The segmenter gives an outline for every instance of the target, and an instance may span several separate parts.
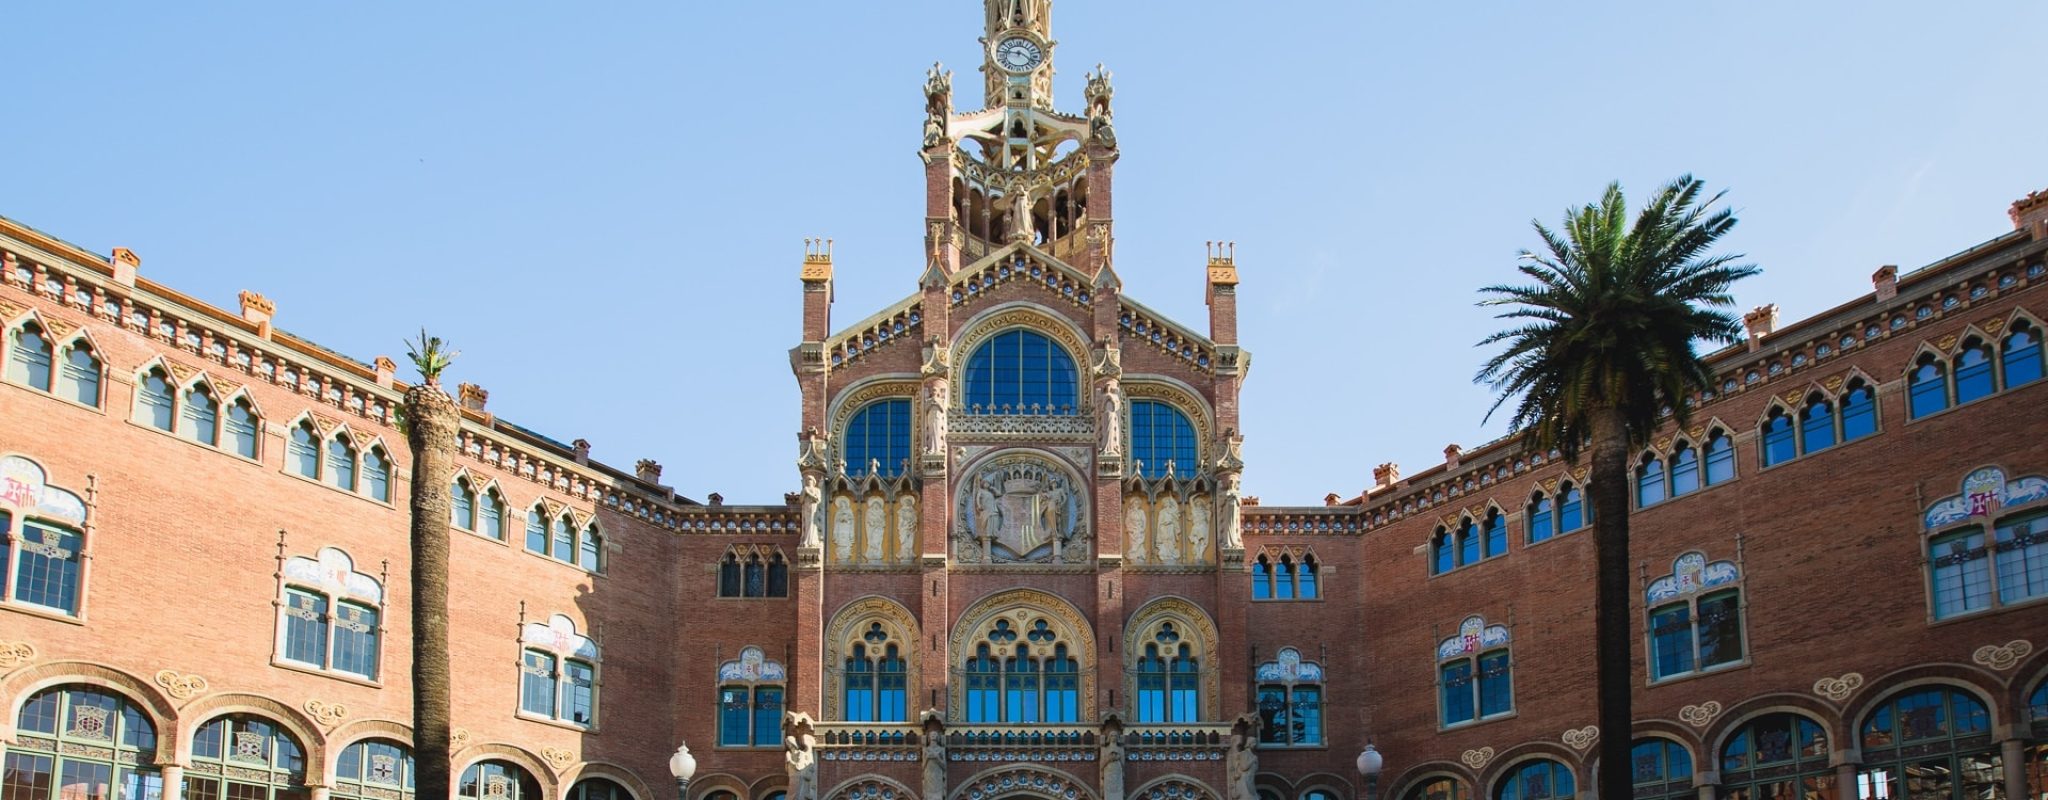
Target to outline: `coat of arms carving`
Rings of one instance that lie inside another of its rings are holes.
[[[994,456],[965,475],[958,488],[954,529],[956,557],[962,563],[999,564],[1034,563],[1085,563],[1090,557],[1087,506],[1074,474],[1042,455],[1025,451]]]

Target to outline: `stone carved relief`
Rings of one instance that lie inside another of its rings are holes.
[[[1716,701],[1708,701],[1700,704],[1686,706],[1680,710],[1678,716],[1680,720],[1696,728],[1703,728],[1719,715],[1723,709],[1722,705]]]
[[[303,706],[308,715],[324,728],[331,728],[350,715],[346,705],[339,703],[331,703],[315,699],[306,701]]]
[[[34,660],[37,654],[36,648],[27,642],[5,641],[0,641],[0,670],[8,670],[25,665]]]
[[[870,497],[866,500],[863,530],[865,545],[863,553],[863,562],[869,564],[883,564],[884,552],[884,543],[890,538],[887,523],[887,505],[881,497]]]
[[[787,800],[818,800],[818,790],[816,739],[812,717],[802,712],[785,712],[784,730],[785,770],[789,788]]]
[[[1561,741],[1576,751],[1583,752],[1592,746],[1598,737],[1598,726],[1589,725],[1578,729],[1565,731],[1561,736]]]
[[[450,749],[451,753],[460,751],[467,747],[472,741],[472,735],[468,729],[458,727],[452,729],[450,735]]]
[[[1037,453],[1019,452],[998,455],[982,463],[964,478],[957,491],[955,558],[964,563],[998,564],[1015,563],[1083,563],[1090,557],[1088,521],[1085,497],[1079,490],[1080,482],[1068,469]]]
[[[1154,497],[1148,497],[1135,491],[1126,491],[1125,506],[1126,559],[1132,565],[1166,567],[1196,567],[1214,563],[1212,499],[1208,493],[1180,495],[1168,490]]]
[[[1822,678],[1813,685],[1813,693],[1839,704],[1850,696],[1865,683],[1863,676],[1856,672],[1850,672],[1838,678]]]
[[[1460,757],[1461,762],[1474,770],[1479,770],[1492,760],[1496,753],[1495,749],[1489,746],[1467,750]]]
[[[2033,646],[2028,640],[2016,639],[2004,645],[1987,645],[1977,648],[1973,654],[1973,661],[1996,671],[2005,671],[2014,667],[2025,657],[2032,652]]]
[[[851,498],[840,496],[833,499],[832,535],[834,556],[837,563],[849,564],[854,562],[854,549],[856,536],[855,517]]]
[[[188,700],[208,690],[209,685],[206,679],[200,675],[181,673],[168,669],[157,672],[153,677],[154,682],[161,687],[173,698],[179,700]]]
[[[895,556],[899,562],[910,563],[918,555],[917,536],[918,521],[915,500],[906,496],[898,499],[896,506],[896,541]]]
[[[1256,780],[1258,769],[1257,743],[1260,720],[1255,711],[1238,717],[1232,728],[1232,742],[1228,753],[1226,766],[1227,780],[1226,800],[1258,800],[1259,796],[1256,789]]]
[[[558,775],[576,762],[577,756],[575,752],[568,749],[553,747],[542,748],[541,755],[546,762]]]
[[[1126,497],[1126,511],[1124,521],[1124,535],[1126,546],[1126,558],[1131,564],[1144,563],[1149,552],[1148,519],[1145,502],[1141,497]]]

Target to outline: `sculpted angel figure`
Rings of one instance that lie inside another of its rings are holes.
[[[941,736],[927,733],[923,753],[923,796],[927,798],[942,798],[946,796],[946,750]]]
[[[881,563],[883,559],[883,544],[889,537],[886,525],[886,508],[884,500],[878,497],[870,497],[865,504],[865,540],[864,562],[871,564]]]
[[[818,476],[807,471],[803,476],[802,500],[801,507],[802,536],[799,546],[806,548],[816,548],[822,545],[822,515],[821,511],[822,493]]]
[[[855,513],[850,499],[844,496],[835,498],[833,506],[833,522],[832,531],[835,560],[839,563],[852,563],[855,539]]]
[[[976,484],[973,512],[974,533],[978,536],[992,536],[1000,529],[1002,513],[995,493],[985,478]]]
[[[788,800],[817,800],[816,741],[808,716],[799,712],[787,712],[785,728],[791,732],[785,739],[785,765],[789,788]]]
[[[1241,501],[1240,476],[1232,472],[1223,479],[1225,487],[1221,522],[1220,545],[1226,549],[1242,549],[1243,545],[1241,535]]]
[[[1177,500],[1169,497],[1160,502],[1156,524],[1156,537],[1154,542],[1156,554],[1156,564],[1179,564],[1179,554],[1181,527],[1181,507]]]
[[[1119,382],[1113,377],[1104,382],[1101,399],[1099,404],[1101,416],[1099,428],[1101,437],[1100,451],[1103,455],[1114,456],[1121,455],[1123,435],[1122,430],[1123,418],[1122,414],[1123,402],[1119,388]]]
[[[922,453],[927,456],[943,457],[945,453],[945,438],[947,422],[947,402],[946,381],[942,378],[931,380],[925,405],[926,409]]]

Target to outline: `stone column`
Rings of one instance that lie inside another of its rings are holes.
[[[1717,771],[1695,771],[1693,781],[1697,795],[1697,800],[1716,800],[1719,780]]]
[[[2005,797],[2011,800],[2018,800],[2029,797],[2027,782],[2025,755],[2025,739],[2011,738],[2001,742],[2001,758],[2003,773]]]
[[[160,771],[163,784],[162,795],[162,800],[183,800],[183,772],[185,768],[181,765],[172,764],[161,766]]]
[[[1837,780],[1836,795],[1837,800],[1855,800],[1859,767],[1859,763],[1845,762],[1836,766],[1836,776]]]

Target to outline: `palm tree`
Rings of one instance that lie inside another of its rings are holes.
[[[1741,328],[1729,312],[1731,284],[1760,271],[1752,265],[1732,263],[1742,256],[1708,252],[1736,223],[1731,210],[1714,207],[1723,194],[1702,198],[1703,183],[1685,175],[1665,187],[1630,221],[1620,184],[1610,184],[1600,202],[1566,212],[1559,232],[1532,221],[1546,252],[1522,251],[1519,269],[1534,285],[1485,287],[1481,305],[1508,307],[1497,316],[1520,325],[1485,337],[1482,347],[1505,342],[1507,348],[1487,361],[1475,379],[1499,394],[1490,415],[1518,397],[1510,428],[1537,452],[1557,450],[1571,463],[1590,446],[1592,521],[1597,576],[1595,657],[1599,732],[1598,796],[1618,799],[1632,796],[1630,765],[1634,644],[1629,577],[1628,459],[1633,449],[1647,441],[1667,413],[1685,426],[1695,394],[1711,389],[1713,372],[1695,347],[1702,343],[1725,344],[1739,340]]]
[[[440,375],[458,354],[423,329],[417,342],[407,342],[408,355],[423,380],[406,390],[404,427],[413,463],[409,495],[411,549],[413,728],[416,762],[415,783],[417,797],[441,800],[451,797],[451,670],[448,633],[450,484],[453,478],[459,413],[453,399],[440,387]]]

